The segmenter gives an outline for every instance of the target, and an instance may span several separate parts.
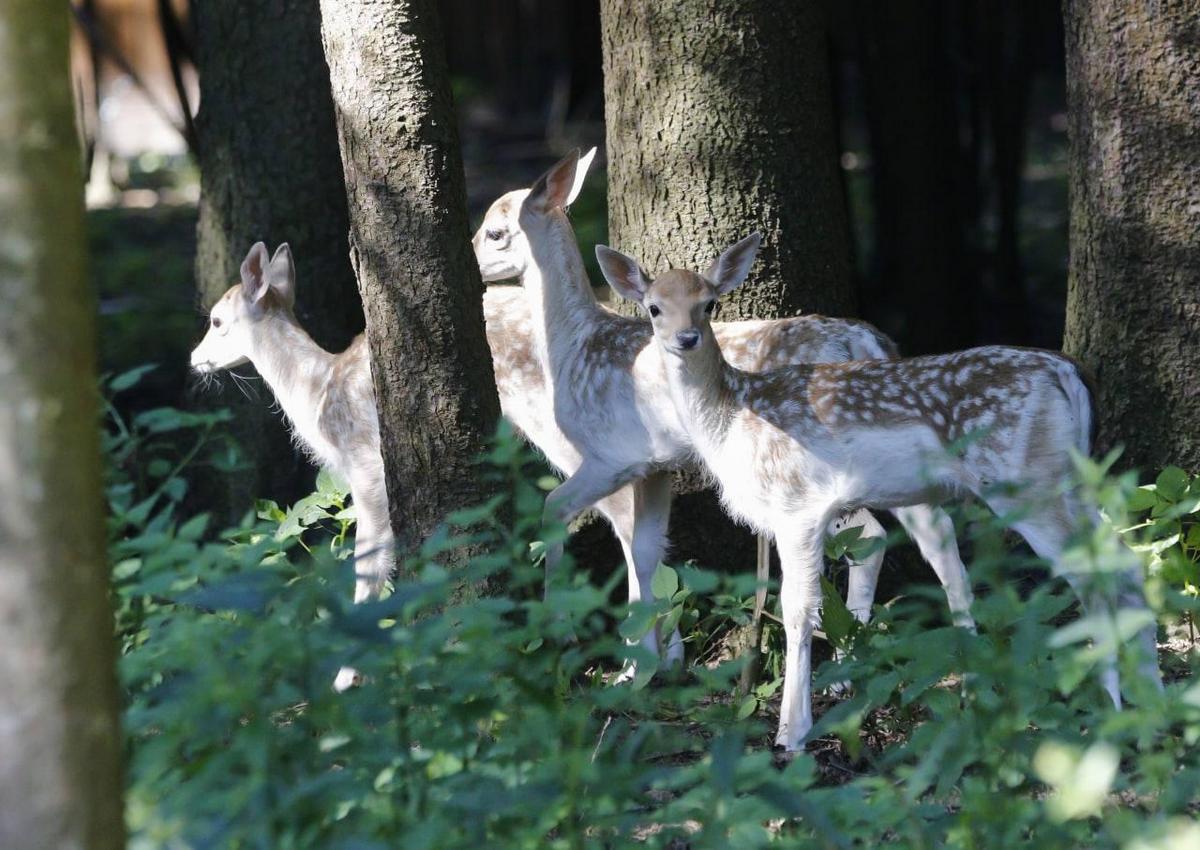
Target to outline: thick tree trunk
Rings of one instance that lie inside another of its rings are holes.
[[[115,662],[103,523],[94,354],[94,304],[84,268],[83,185],[67,65],[68,17],[66,7],[37,0],[10,0],[0,12],[0,213],[4,221],[0,252],[0,471],[0,667],[0,847],[39,850],[124,847]]]
[[[673,267],[704,268],[724,248],[756,229],[765,240],[748,282],[721,301],[719,319],[782,317],[812,311],[845,316],[855,313],[848,225],[837,152],[824,15],[814,0],[664,0],[601,0],[606,106],[610,244],[640,259],[653,275]],[[698,492],[698,482],[689,476],[680,482],[670,533],[675,558],[695,557],[712,567],[744,569],[755,562],[753,538],[727,520],[711,491]]]
[[[862,314],[898,341],[904,354],[911,355],[967,348],[975,339],[975,281],[967,249],[968,222],[965,215],[965,172],[959,140],[958,117],[941,0],[876,3],[861,1],[855,6],[871,150],[874,238],[869,277],[863,282]]]
[[[1068,100],[1070,124],[1071,250],[1065,348],[1095,370],[1099,385],[1100,448],[1125,443],[1125,462],[1151,470],[1172,462],[1200,472],[1200,271],[1200,40],[1196,39],[1200,2],[1144,3],[1137,0],[1070,0],[1065,7]]]
[[[654,274],[670,266],[701,268],[726,247],[758,228],[765,240],[748,283],[723,300],[720,318],[772,318],[813,311],[837,315],[854,314],[849,236],[835,142],[825,22],[818,3],[805,0],[665,0],[603,0],[602,11],[608,158],[610,241],[615,248],[640,258]]]
[[[323,58],[318,0],[206,0],[193,4],[201,93],[197,127],[202,190],[196,266],[197,284],[204,304],[210,304],[238,279],[238,268],[250,245],[261,240],[272,246],[289,241],[299,268],[297,314],[302,324],[322,347],[340,351],[363,327],[362,309],[348,254],[348,218],[328,72]],[[247,400],[231,389],[220,400],[235,409],[235,429],[254,469],[253,474],[229,478],[231,509],[241,511],[258,495],[289,501],[312,488],[313,470],[294,447],[265,387],[258,398]]]
[[[487,495],[474,464],[500,414],[482,316],[482,283],[470,245],[462,164],[441,32],[433,0],[321,0],[324,41],[332,81],[351,218],[351,247],[366,315],[375,387],[379,405],[392,525],[403,547],[420,541],[451,511],[477,503]]]

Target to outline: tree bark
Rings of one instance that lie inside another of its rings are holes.
[[[324,44],[331,75],[351,222],[351,250],[365,307],[375,389],[379,405],[392,525],[402,549],[423,540],[450,511],[480,502],[488,494],[474,463],[499,418],[499,405],[482,314],[482,283],[470,245],[463,171],[443,44],[434,0],[321,0]]]
[[[703,268],[723,249],[758,228],[765,241],[748,282],[723,300],[719,318],[774,318],[812,311],[844,316],[855,313],[848,228],[836,146],[824,14],[815,0],[640,0],[603,0],[601,9],[606,101],[610,240],[615,248],[640,258],[653,275],[669,266]]]
[[[863,281],[862,315],[895,338],[907,356],[967,348],[975,339],[976,316],[975,293],[977,284],[969,262],[963,164],[942,0],[873,3],[862,0],[855,6],[870,144],[874,237],[869,276]]]
[[[10,0],[0,14],[0,206],[5,221],[0,244],[0,428],[0,618],[0,847],[52,850],[67,847],[101,850],[124,847],[117,692],[103,520],[94,355],[94,304],[85,271],[82,176],[68,73],[68,13],[65,7],[36,0]]]
[[[206,0],[193,5],[201,96],[197,125],[202,190],[196,265],[197,283],[203,303],[211,304],[238,280],[239,265],[253,242],[290,243],[299,268],[297,316],[319,345],[340,352],[363,327],[362,308],[348,254],[348,217],[331,93],[320,37],[318,0]],[[228,477],[232,510],[241,512],[259,495],[290,501],[312,489],[312,467],[294,445],[265,387],[258,398],[246,399],[231,389],[219,401],[235,410],[234,428],[253,466],[252,475]]]
[[[725,248],[757,229],[765,239],[748,282],[721,300],[718,319],[777,318],[810,311],[845,316],[855,313],[849,233],[836,144],[825,19],[819,3],[809,0],[601,0],[605,84],[610,245],[639,258],[653,275],[671,266],[702,269]],[[701,490],[698,478],[687,474],[679,481],[670,532],[675,559],[696,558],[717,569],[749,569],[754,560],[754,538],[727,518],[711,490]]]
[[[1065,7],[1070,153],[1070,262],[1065,347],[1095,371],[1099,387],[1100,450],[1124,442],[1125,463],[1152,470],[1172,462],[1200,472],[1200,241],[1200,50],[1200,2],[1146,3],[1135,0],[1070,0]]]

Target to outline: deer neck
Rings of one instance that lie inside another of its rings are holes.
[[[602,310],[596,299],[585,271],[574,232],[564,212],[556,211],[551,213],[535,238],[530,238],[531,260],[520,280],[530,300],[534,332],[539,354],[545,367],[570,354],[585,342]]]
[[[298,434],[313,449],[320,451],[321,440],[317,425],[321,403],[330,377],[335,356],[321,348],[290,316],[280,313],[271,313],[258,324],[252,346],[251,361],[273,393]]]
[[[689,356],[682,356],[669,352],[663,352],[663,359],[673,400],[691,441],[702,455],[718,449],[723,442],[731,423],[733,399],[731,369],[724,359],[719,348],[710,337],[698,350]]]

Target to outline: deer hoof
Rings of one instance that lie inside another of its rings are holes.
[[[364,678],[360,672],[350,667],[343,667],[338,671],[333,684],[333,691],[340,693],[359,686],[363,684]]]

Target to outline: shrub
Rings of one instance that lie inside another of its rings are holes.
[[[817,684],[849,680],[853,695],[825,703],[809,752],[784,760],[771,751],[776,673],[747,698],[734,696],[741,663],[708,651],[730,618],[744,617],[752,586],[690,565],[660,568],[654,582],[659,603],[617,608],[579,573],[542,603],[538,554],[542,495],[528,452],[508,434],[499,436],[484,462],[505,482],[501,497],[454,515],[405,566],[389,597],[352,607],[347,535],[353,514],[338,483],[323,475],[316,493],[286,511],[267,502],[235,528],[211,535],[205,517],[178,518],[180,462],[156,466],[150,494],[136,486],[121,458],[153,456],[150,426],[111,433],[114,579],[129,760],[128,817],[135,847],[322,848],[846,847],[883,845],[922,847],[1194,847],[1199,762],[1200,686],[1182,678],[1160,694],[1148,685],[1136,689],[1136,706],[1116,713],[1096,683],[1094,641],[1137,625],[1119,610],[1073,617],[1073,596],[1056,580],[1030,586],[1014,579],[1027,564],[1003,547],[1001,523],[969,505],[979,634],[928,624],[943,599],[919,589],[879,610],[870,627],[850,626],[833,598],[826,603],[826,631],[850,650],[845,662],[821,667]],[[1191,603],[1165,566],[1172,546],[1194,555],[1187,533],[1164,547],[1174,525],[1125,521],[1125,504],[1145,512],[1147,491],[1086,465],[1082,480],[1138,547],[1157,556],[1170,591],[1157,594],[1161,617],[1172,622]],[[617,636],[636,639],[657,617],[682,623],[697,665],[650,681],[655,661]],[[1103,575],[1115,555],[1100,533],[1082,537],[1071,555],[1074,568]],[[438,555],[465,535],[488,553],[453,575],[438,564]],[[159,417],[197,435],[197,457],[211,447],[219,420]],[[339,696],[330,689],[335,670],[350,663],[370,677],[367,686]],[[606,683],[629,658],[639,662],[639,676],[627,686]],[[460,592],[486,580],[506,589],[493,597]]]

